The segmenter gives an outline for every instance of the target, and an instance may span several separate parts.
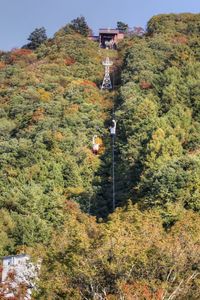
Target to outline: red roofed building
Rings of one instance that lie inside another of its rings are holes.
[[[119,31],[118,29],[112,29],[108,28],[106,29],[99,29],[99,38],[100,46],[104,48],[104,47],[111,46],[111,47],[116,46],[118,42],[124,39],[124,33]]]
[[[118,42],[124,39],[125,34],[117,29],[103,28],[101,29],[99,29],[99,36],[89,36],[89,39],[94,41],[98,41],[100,45],[100,47],[104,48],[108,47],[109,48],[116,48]]]

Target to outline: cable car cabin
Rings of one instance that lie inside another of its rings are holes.
[[[111,126],[109,127],[110,131],[110,136],[114,138],[116,134],[116,122],[113,118]]]
[[[103,145],[103,142],[101,138],[100,138],[96,135],[93,136],[92,145],[92,150],[93,154],[98,155],[100,151],[100,149]]]
[[[116,49],[117,47],[117,43],[124,38],[124,33],[119,31],[120,30],[114,29],[99,29],[99,37],[100,47],[103,48]]]

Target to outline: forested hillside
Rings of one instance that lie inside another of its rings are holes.
[[[118,110],[118,116],[121,126],[120,131],[122,143],[120,145],[124,170],[129,180],[130,192],[129,196],[144,209],[157,207],[165,212],[175,207],[182,207],[196,211],[200,211],[200,173],[199,169],[200,133],[200,50],[199,34],[200,26],[200,19],[199,15],[182,14],[184,15],[163,15],[154,17],[148,22],[146,38],[135,37],[123,43],[121,49],[124,59],[122,74],[122,86],[120,90],[121,104]]]
[[[72,198],[77,200],[87,212],[90,199],[94,193],[92,184],[94,177],[94,173],[100,164],[99,159],[91,153],[91,147],[92,135],[99,131],[102,135],[104,131],[104,122],[107,117],[106,112],[111,103],[99,91],[98,84],[102,80],[103,70],[101,63],[101,56],[97,54],[98,50],[97,46],[74,32],[66,33],[63,28],[56,34],[54,39],[49,41],[34,52],[26,49],[17,49],[7,53],[1,53],[1,120],[0,124],[1,136],[1,192],[0,199],[2,231],[1,255],[13,251],[18,246],[23,244],[31,246],[38,242],[48,243],[53,228],[63,225],[65,201]]]
[[[147,23],[147,32],[142,36],[133,35],[125,38],[115,53],[99,49],[98,45],[66,26],[57,32],[52,39],[48,39],[34,50],[24,48],[0,53],[0,129],[1,135],[0,152],[0,256],[26,252],[34,259],[41,259],[42,265],[35,299],[45,299],[142,300],[180,300],[199,299],[200,291],[200,78],[200,15],[189,14],[173,15],[156,15]],[[116,161],[116,201],[118,208],[112,213],[111,146],[108,129],[113,102],[116,110],[117,132],[115,149]],[[115,92],[102,92],[99,88],[103,78],[102,58],[111,54],[118,68],[113,76],[118,79]],[[94,155],[91,150],[92,136],[97,133],[103,140],[104,144],[99,155]]]

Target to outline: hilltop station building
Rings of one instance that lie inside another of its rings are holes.
[[[102,29],[99,29],[99,35],[97,36],[90,36],[89,39],[99,42],[99,44],[101,48],[105,48],[116,49],[118,42],[124,39],[124,33],[117,29],[104,28],[100,28]]]

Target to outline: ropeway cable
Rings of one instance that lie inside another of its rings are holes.
[[[113,135],[112,138],[112,186],[113,184],[112,189],[112,200],[113,212],[115,209],[116,205],[116,201],[115,197],[116,199],[115,183],[115,135]],[[113,117],[115,120],[115,115],[114,100],[113,102],[113,106],[112,111]],[[114,70],[113,73],[113,81],[112,88],[114,91]]]
[[[112,198],[113,202],[112,200],[113,204],[113,212],[115,209],[116,205],[115,201],[116,203],[115,198],[115,137],[113,134],[112,139],[112,179],[113,183],[112,181],[113,187],[112,195],[113,197],[112,196],[113,200]]]

